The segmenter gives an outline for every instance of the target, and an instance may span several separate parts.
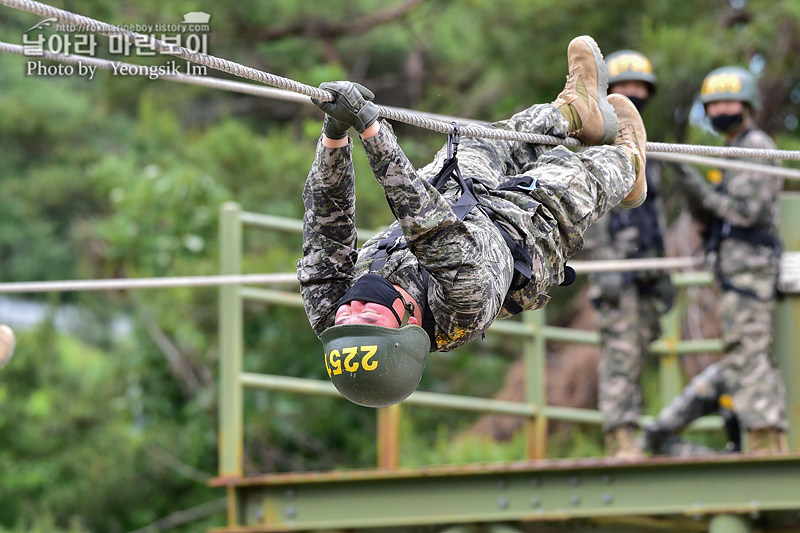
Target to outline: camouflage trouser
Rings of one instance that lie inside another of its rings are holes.
[[[694,378],[681,394],[660,412],[656,421],[658,428],[667,431],[679,431],[695,419],[708,413],[708,404],[716,405],[721,395],[729,395],[733,402],[733,410],[739,418],[743,430],[768,429],[786,430],[788,426],[785,401],[785,387],[779,372],[768,354],[771,336],[772,317],[775,303],[773,299],[759,299],[730,289],[722,291],[719,304],[722,315],[723,337],[726,355],[718,362],[709,366]]]
[[[657,295],[640,295],[637,285],[631,283],[621,289],[618,300],[602,300],[596,303],[598,310],[596,322],[601,336],[601,358],[598,371],[599,383],[599,407],[603,415],[603,430],[609,431],[621,426],[628,425],[638,427],[638,421],[642,407],[642,396],[639,381],[649,344],[658,337],[660,330],[659,320],[663,304]]]

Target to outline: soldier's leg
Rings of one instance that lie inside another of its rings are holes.
[[[599,301],[596,325],[601,335],[601,359],[598,371],[599,379],[599,394],[598,403],[603,416],[604,441],[607,455],[623,459],[635,459],[645,457],[636,440],[636,435],[639,425],[638,421],[641,410],[641,391],[639,384],[642,366],[641,340],[637,324],[639,320],[638,305],[639,296],[635,285],[630,284],[617,288],[617,297]]]
[[[463,175],[478,179],[486,188],[493,189],[514,175],[521,174],[526,166],[534,162],[541,154],[553,147],[514,141],[476,137],[462,138],[458,150],[459,165]],[[552,105],[538,104],[512,116],[510,119],[493,124],[496,128],[522,132],[543,134],[566,138],[568,131],[567,121]],[[440,168],[446,159],[447,151],[445,146],[437,154],[433,163],[434,168]]]
[[[638,420],[641,413],[641,391],[638,383],[642,368],[642,357],[640,351],[638,296],[635,285],[624,286],[614,301],[607,299],[599,302],[596,322],[601,338],[601,358],[598,370],[598,402],[600,410],[603,414],[603,430],[607,432],[622,426],[638,427]]]
[[[645,425],[644,430],[644,446],[657,453],[662,452],[665,444],[694,420],[711,413],[717,412],[719,398],[724,390],[725,385],[727,368],[718,362],[709,366],[693,378],[679,396],[661,410],[653,422]]]
[[[600,50],[592,37],[580,36],[570,42],[567,53],[569,73],[565,87],[551,105],[535,105],[514,115],[510,119],[493,124],[499,129],[563,137],[572,134],[586,144],[597,144],[611,142],[617,133],[617,117],[607,99],[607,70]],[[479,168],[493,167],[495,171],[492,175],[496,177],[519,174],[542,153],[549,150],[550,146],[539,146],[518,141],[504,141],[471,138],[462,140],[462,172],[468,175],[485,177],[479,173],[471,173],[472,165],[467,159],[474,157]],[[486,183],[486,187],[494,187],[499,183]],[[436,155],[441,164],[444,153]]]
[[[662,303],[653,295],[642,294],[632,282],[619,291],[620,299],[599,304],[597,324],[601,335],[602,356],[599,371],[599,406],[604,415],[607,453],[620,457],[642,457],[643,453],[634,436],[642,409],[641,374],[648,355],[649,344],[659,336]]]
[[[614,146],[598,146],[572,153],[562,147],[558,147],[542,155],[531,170],[537,181],[537,186],[533,195],[549,213],[542,213],[543,219],[549,215],[556,221],[557,232],[553,237],[557,240],[565,259],[577,253],[583,245],[583,234],[591,223],[620,203],[625,207],[634,207],[645,200],[646,188],[639,187],[644,181],[646,135],[642,119],[631,102],[627,99],[618,95],[610,95],[609,100],[616,96],[612,103],[619,119],[619,132],[614,141]]]
[[[757,298],[731,289],[722,290],[720,301],[725,349],[728,354],[724,360],[728,367],[727,385],[733,400],[733,410],[737,413],[743,430],[748,433],[747,450],[787,451],[785,434],[788,424],[786,412],[785,387],[779,371],[769,355],[771,340],[772,318],[774,310],[774,300]]]
[[[677,434],[689,421],[704,415],[717,412],[719,407],[717,399],[712,399],[713,394],[705,393],[714,387],[709,382],[720,382],[722,378],[716,377],[720,370],[709,370],[708,375],[684,390],[682,395],[671,404],[668,410],[664,410],[655,422],[646,426],[643,435],[643,446],[654,453],[681,456],[706,455],[718,452],[714,449],[686,440]],[[640,317],[641,339],[647,346],[660,335],[660,318],[665,305],[658,293],[640,297]]]
[[[530,195],[543,206],[545,211],[538,214],[545,226],[553,227],[563,260],[577,253],[583,246],[583,234],[592,222],[607,212],[621,201],[632,187],[635,176],[630,162],[621,150],[610,146],[588,148],[576,153],[564,147],[557,147],[544,154],[524,172],[535,177],[536,187]]]
[[[639,328],[639,337],[642,344],[642,350],[643,358],[646,358],[649,345],[659,337],[661,333],[661,329],[660,320],[665,307],[660,295],[656,293],[641,294],[640,291],[639,298],[639,319],[637,323]]]

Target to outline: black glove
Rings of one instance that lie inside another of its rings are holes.
[[[378,119],[378,107],[370,101],[374,98],[374,94],[368,89],[359,84],[347,81],[338,81],[336,82],[326,82],[320,85],[320,89],[331,91],[334,95],[334,101],[327,102],[311,97],[312,102],[332,118],[356,129],[361,134]]]
[[[340,121],[327,114],[326,113],[323,125],[323,132],[327,138],[338,140],[345,138],[349,129],[350,129],[350,125]]]

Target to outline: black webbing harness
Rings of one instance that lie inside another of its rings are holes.
[[[530,282],[532,275],[532,257],[508,232],[497,220],[495,212],[487,206],[480,204],[475,194],[473,179],[462,177],[457,158],[457,151],[460,141],[459,124],[453,121],[455,132],[448,135],[447,156],[442,168],[429,182],[438,192],[443,193],[449,180],[454,179],[460,187],[462,194],[450,205],[455,215],[462,221],[475,208],[487,215],[499,232],[510,251],[514,262],[515,274],[509,291],[523,288]],[[377,249],[369,269],[370,272],[377,272],[385,265],[388,258],[395,251],[408,248],[401,226],[396,225],[389,234],[378,242]],[[519,191],[528,193],[537,187],[535,178],[523,176],[506,181],[496,189],[500,190]],[[429,305],[425,305],[422,327],[428,334],[432,344],[432,350],[436,349],[435,338],[435,320]],[[513,314],[521,313],[524,309],[506,295],[503,306]],[[565,286],[575,279],[574,271],[569,267],[565,267]],[[423,288],[426,292],[430,273],[422,267]]]

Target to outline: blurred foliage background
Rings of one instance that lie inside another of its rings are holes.
[[[335,79],[352,79],[372,88],[381,104],[494,121],[534,103],[551,101],[564,85],[567,43],[576,35],[592,34],[606,53],[629,47],[649,55],[659,80],[659,91],[645,113],[650,141],[722,144],[704,127],[695,102],[703,76],[716,66],[739,63],[758,74],[764,105],[757,121],[786,149],[800,149],[797,131],[800,100],[800,3],[793,0],[416,0],[244,1],[66,0],[52,5],[115,24],[176,24],[191,10],[211,13],[209,53],[312,85]],[[100,71],[93,78],[27,75],[25,57],[0,55],[0,281],[216,274],[218,270],[218,209],[224,201],[238,201],[246,211],[301,218],[301,192],[323,118],[314,107]],[[216,471],[217,290],[202,288],[2,297],[0,320],[16,325],[12,310],[30,302],[44,309],[44,319],[31,326],[17,326],[18,354],[0,376],[0,532],[71,532],[201,531],[224,522],[222,492],[205,484]],[[339,400],[246,392],[246,472],[370,467],[376,459],[374,413]],[[246,370],[324,379],[319,347],[301,311],[249,303],[245,322]],[[404,420],[404,464],[519,459],[524,453],[520,437],[501,444],[461,433],[475,418],[419,409]],[[488,342],[431,357],[421,389],[491,397],[500,388],[519,347],[490,337]],[[247,232],[246,272],[291,272],[300,250],[299,237]],[[359,227],[378,228],[392,219],[361,152],[356,151]],[[444,140],[440,135],[396,124],[401,144],[415,164],[425,164]],[[603,453],[590,428],[573,428],[555,440],[550,453],[561,457]],[[1,7],[0,39],[17,44],[40,17]],[[558,291],[547,316],[558,322],[575,291]],[[124,60],[158,65],[167,59],[128,57]],[[174,513],[183,510],[195,520],[183,526]],[[73,318],[66,327],[57,318],[66,310]],[[96,55],[115,60],[102,45]]]

